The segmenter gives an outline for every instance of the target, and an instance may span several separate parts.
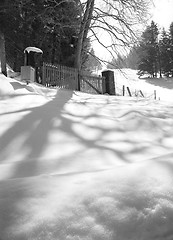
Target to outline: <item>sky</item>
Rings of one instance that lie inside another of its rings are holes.
[[[154,2],[155,8],[154,6],[152,11],[153,13],[153,19],[160,27],[164,27],[164,28],[168,29],[171,23],[172,21],[173,23],[173,1],[171,0],[155,0]]]

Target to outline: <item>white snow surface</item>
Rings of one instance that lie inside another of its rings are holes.
[[[173,78],[165,78],[167,77],[159,78],[149,78],[148,76],[144,76],[139,79],[136,70],[128,69],[123,69],[122,71],[116,70],[114,72],[116,89],[117,93],[118,94],[122,95],[122,87],[124,84],[126,91],[126,95],[128,95],[128,93],[126,87],[129,87],[130,90],[133,96],[134,96],[135,91],[141,90],[145,97],[154,99],[154,90],[156,93],[156,99],[159,99],[163,101],[172,101],[173,103]]]
[[[115,96],[86,94],[81,92],[47,88],[35,83],[26,84],[20,81],[4,77],[1,73],[0,78],[0,240],[157,240],[173,240],[173,234],[173,129],[173,111],[172,98],[168,99],[167,91],[173,92],[171,88],[159,86],[160,94],[166,97],[165,101],[154,100],[150,98],[135,98]],[[147,85],[151,89],[153,85],[145,80],[140,80]],[[118,77],[123,82],[123,78]]]

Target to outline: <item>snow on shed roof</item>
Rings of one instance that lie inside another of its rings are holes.
[[[39,53],[43,53],[44,52],[40,49],[35,47],[28,47],[23,51],[26,52],[27,51],[29,53],[31,51]]]

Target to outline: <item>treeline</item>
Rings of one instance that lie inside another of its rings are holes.
[[[15,71],[18,70],[23,63],[23,52],[26,47],[30,46],[34,46],[42,49],[44,54],[42,59],[47,62],[57,63],[77,68],[80,72],[84,67],[88,67],[88,58],[93,62],[89,65],[100,64],[99,59],[94,56],[91,46],[91,42],[95,41],[101,46],[105,48],[110,53],[119,51],[119,46],[123,47],[133,43],[135,39],[136,24],[143,23],[146,19],[148,10],[151,2],[147,0],[142,0],[138,1],[134,0],[128,1],[121,0],[117,1],[113,0],[88,0],[84,1],[76,0],[0,0],[0,42],[1,70],[5,75],[5,48],[6,52],[7,62],[10,63]],[[111,42],[104,40],[100,35],[104,36],[104,34],[110,38]],[[107,61],[102,59],[104,63]]]
[[[119,55],[117,58],[112,60],[110,67],[124,68],[124,67],[128,68],[137,69],[139,76],[141,76],[147,73],[152,77],[158,77],[158,73],[161,78],[163,75],[173,77],[173,23],[171,23],[168,32],[164,28],[160,32],[157,25],[153,20],[150,25],[146,28],[141,37],[140,41],[132,48],[127,56],[123,56]]]
[[[43,57],[44,61],[49,62],[53,64],[57,63],[73,67],[75,63],[75,55],[77,42],[80,29],[81,17],[83,10],[78,0],[69,1],[55,0],[57,1],[47,0],[6,0],[0,0],[0,33],[4,35],[6,50],[6,58],[8,63],[15,71],[19,71],[22,64],[23,66],[24,59],[23,52],[26,47],[33,46],[43,49]],[[85,50],[83,56],[83,66],[90,64],[86,62],[90,59],[88,52],[92,51],[90,40],[86,39],[84,44]]]

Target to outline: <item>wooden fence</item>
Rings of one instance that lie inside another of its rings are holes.
[[[74,90],[80,89],[78,90],[88,93],[101,94],[105,93],[105,79],[104,77],[94,76],[84,73],[86,72],[81,72],[79,75],[76,68],[72,68],[60,65],[54,65],[46,63],[43,63],[42,72],[42,84],[49,87],[51,86],[56,87],[64,88]]]
[[[105,79],[104,77],[96,76],[89,75],[85,73],[80,73],[79,77],[80,79],[80,91],[88,93],[99,94],[104,94],[105,92]]]
[[[43,63],[42,80],[42,84],[46,86],[51,86],[69,89],[74,90],[76,90],[78,85],[78,73],[77,69],[64,66],[60,65],[54,65],[46,63]]]
[[[107,93],[111,95],[115,95],[110,91],[114,88],[113,84],[114,84],[113,74],[109,76],[106,75],[108,75],[110,71],[106,71],[105,76],[97,76],[89,75],[88,73],[84,72],[80,72],[80,74],[78,74],[78,70],[76,68],[72,68],[60,65],[54,65],[46,63],[43,63],[42,72],[42,84],[46,86],[51,86],[68,89],[73,90],[79,90],[83,92],[94,94],[102,94]],[[154,96],[154,99],[156,99],[156,90],[150,96],[145,95],[142,90],[135,90],[135,92],[131,91],[129,87],[126,88],[123,84],[123,86],[122,93],[118,93],[118,89],[116,94],[125,96],[125,93],[126,89],[129,96],[141,97],[145,97],[149,98]]]

